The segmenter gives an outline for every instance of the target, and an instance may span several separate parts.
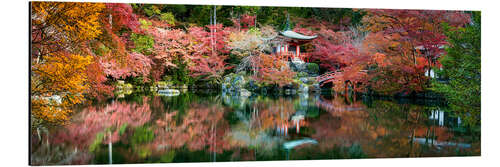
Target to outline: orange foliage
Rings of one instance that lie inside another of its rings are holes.
[[[43,55],[70,48],[81,42],[93,39],[101,34],[101,25],[99,21],[99,17],[105,7],[105,5],[101,3],[84,3],[62,2],[32,2],[32,14],[31,16],[33,28],[32,35],[32,41],[33,47],[37,48],[40,55]]]
[[[31,83],[32,114],[36,117],[52,123],[64,121],[68,120],[68,115],[71,111],[70,107],[75,104],[82,103],[84,100],[83,92],[84,94],[88,87],[86,83],[87,79],[86,73],[87,66],[92,63],[92,57],[88,56],[87,57],[75,54],[71,54],[63,52],[59,52],[46,58],[43,63],[33,65],[32,68],[33,73],[31,77],[32,82]]]
[[[281,60],[276,56],[264,54],[261,54],[255,61],[254,59],[256,65],[257,63],[258,71],[258,75],[254,77],[257,80],[264,83],[273,85],[274,84],[278,85],[281,87],[292,82],[292,79],[295,74],[288,66],[286,62]]]

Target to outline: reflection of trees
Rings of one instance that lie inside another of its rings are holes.
[[[120,129],[124,129],[124,127],[137,127],[143,125],[150,120],[151,113],[149,104],[145,103],[141,104],[115,101],[103,107],[89,107],[73,116],[72,123],[56,129],[53,135],[46,134],[45,144],[34,139],[32,146],[37,145],[40,147],[33,148],[32,157],[32,164],[86,164],[91,157],[88,152],[92,144],[107,143],[111,144],[120,140]],[[148,97],[144,97],[144,101],[148,101]],[[60,157],[58,160],[52,157]]]
[[[470,139],[452,132],[449,127],[450,119],[447,114],[440,114],[446,118],[440,121],[441,116],[436,118],[430,113],[440,108],[411,104],[402,104],[389,101],[377,100],[370,103],[364,103],[360,101],[347,101],[341,97],[332,98],[284,97],[275,98],[265,97],[253,97],[242,99],[223,96],[224,104],[217,98],[202,98],[198,96],[186,95],[178,98],[166,97],[146,97],[140,96],[129,99],[137,102],[126,102],[114,101],[107,105],[99,107],[89,107],[73,115],[73,123],[44,132],[40,131],[40,138],[36,132],[32,136],[32,164],[78,164],[91,163],[150,162],[229,160],[285,159],[285,152],[280,145],[287,141],[296,140],[306,137],[319,141],[317,145],[301,145],[286,153],[292,159],[384,157],[435,156],[480,154],[480,142],[474,142],[466,148],[453,147],[454,143],[471,143]],[[294,120],[299,120],[300,132],[296,133]],[[320,110],[312,114],[312,110]]]
[[[219,105],[197,104],[192,104],[191,108],[186,112],[179,124],[177,124],[174,118],[177,112],[166,113],[163,118],[156,121],[157,128],[156,131],[156,138],[153,144],[160,148],[169,148],[173,149],[185,146],[191,151],[208,149],[211,152],[221,153],[225,148],[226,150],[229,146],[224,138],[227,131],[229,131],[229,125],[223,118],[225,110]]]
[[[325,152],[339,146],[349,147],[358,142],[361,147],[362,151],[370,157],[397,157],[420,156],[434,156],[455,155],[457,154],[451,150],[458,149],[452,146],[444,148],[438,147],[431,142],[440,143],[462,143],[466,141],[456,139],[450,129],[435,122],[429,120],[428,112],[435,108],[411,104],[400,104],[389,101],[376,101],[368,108],[360,102],[354,102],[350,104],[346,104],[342,98],[336,98],[329,100],[322,98],[318,106],[324,109],[329,109],[327,114],[322,115],[317,121],[311,121],[310,126],[317,131],[312,137],[319,140],[319,149]],[[428,139],[428,143],[416,142],[414,138],[421,138]],[[464,148],[459,148],[466,153],[470,149]]]
[[[240,122],[232,127],[230,136],[232,143],[235,147],[239,147],[259,149],[259,153],[268,153],[277,148],[278,144],[282,139],[273,135],[273,129],[278,128],[288,128],[289,118],[295,111],[293,103],[290,99],[280,98],[275,100],[263,99],[259,99],[252,102],[249,106],[250,107],[248,112],[244,110],[239,110],[235,111]],[[257,150],[253,150],[254,154],[256,154]]]

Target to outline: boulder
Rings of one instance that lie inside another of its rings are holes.
[[[248,97],[251,96],[251,92],[246,89],[241,89],[239,93],[240,96]]]

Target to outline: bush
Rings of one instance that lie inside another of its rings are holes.
[[[165,21],[170,25],[174,25],[176,21],[174,15],[172,13],[168,12],[166,13],[162,13],[160,16],[160,20]]]
[[[317,73],[319,72],[319,68],[318,64],[314,63],[308,63],[307,66],[307,71],[310,73]]]
[[[131,39],[134,43],[135,47],[133,50],[134,52],[141,53],[147,55],[148,55],[152,54],[152,52],[154,44],[154,40],[153,38],[149,36],[132,33],[131,35]]]
[[[297,78],[306,77],[308,76],[308,73],[304,72],[299,72],[296,74]]]

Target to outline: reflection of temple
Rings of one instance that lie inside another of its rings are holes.
[[[277,135],[282,136],[288,136],[288,131],[289,127],[291,129],[295,128],[296,134],[300,134],[300,128],[306,125],[306,123],[304,119],[305,118],[304,113],[300,112],[298,112],[289,119],[292,121],[285,121],[278,125],[277,124],[276,131]]]

